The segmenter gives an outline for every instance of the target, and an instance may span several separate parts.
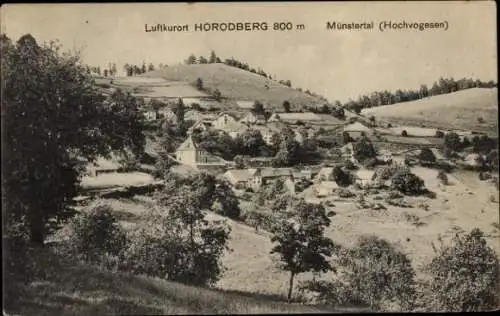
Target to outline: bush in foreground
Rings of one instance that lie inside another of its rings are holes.
[[[68,242],[71,251],[78,258],[88,263],[101,264],[107,265],[110,268],[109,264],[113,261],[117,262],[128,242],[125,233],[119,224],[117,218],[113,215],[111,206],[102,204],[94,207],[87,213],[83,213],[77,216],[70,225],[70,236]]]
[[[332,282],[318,281],[313,281],[302,283],[301,290],[319,293],[320,302],[335,305],[348,304],[365,305],[374,310],[388,310],[407,311],[412,309],[416,289],[415,272],[407,255],[399,251],[389,242],[375,236],[362,236],[354,247],[349,249],[343,249],[338,264],[343,270],[338,279]]]
[[[435,247],[436,255],[428,267],[431,277],[429,284],[430,296],[428,304],[433,311],[462,312],[481,311],[491,310],[498,307],[499,262],[495,251],[487,245],[483,232],[478,229],[474,229],[469,234],[456,235],[452,245],[446,246],[441,245],[440,250]]]

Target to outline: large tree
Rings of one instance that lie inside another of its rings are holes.
[[[30,238],[32,242],[43,244],[45,237],[62,221],[74,213],[70,209],[72,199],[76,194],[81,168],[77,167],[76,158],[92,160],[100,155],[107,156],[111,151],[123,149],[129,145],[136,150],[140,149],[143,140],[138,113],[135,108],[136,104],[131,104],[117,95],[110,102],[99,92],[77,56],[61,52],[61,48],[54,43],[39,45],[30,34],[21,37],[15,44],[5,36],[1,36],[2,93],[2,109],[6,118],[3,123],[2,188],[5,199],[4,210],[9,228],[18,227],[17,231]]]
[[[271,241],[275,244],[270,253],[279,254],[281,262],[281,268],[290,272],[288,299],[290,302],[292,296],[293,282],[296,275],[307,271],[326,272],[333,269],[327,258],[332,255],[335,248],[334,243],[328,238],[324,236],[324,229],[330,225],[330,221],[322,205],[307,203],[302,199],[295,202],[289,211],[287,216],[283,216],[279,223],[273,227]]]

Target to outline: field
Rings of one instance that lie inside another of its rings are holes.
[[[362,114],[367,116],[373,115],[379,120],[405,125],[422,126],[447,129],[470,130],[490,133],[494,135],[498,135],[497,127],[498,125],[498,101],[496,88],[489,89],[485,88],[473,88],[448,94],[435,96],[419,100],[371,108],[362,110]]]
[[[198,90],[186,82],[174,81],[168,81],[162,78],[141,77],[133,76],[134,77],[102,78],[96,79],[97,84],[102,87],[109,87],[118,88],[132,93],[136,96],[148,98],[170,98],[189,97],[193,98],[206,96],[207,94]]]
[[[319,103],[319,99],[261,76],[238,68],[232,67],[222,64],[196,64],[194,65],[179,65],[157,70],[141,75],[142,77],[153,78],[163,78],[169,81],[178,81],[190,83],[194,83],[198,77],[202,79],[205,87],[212,90],[219,89],[223,97],[234,100],[244,100],[253,101],[258,100],[273,107],[278,108],[282,107],[283,101],[288,100],[293,106]]]

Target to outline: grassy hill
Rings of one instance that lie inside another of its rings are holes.
[[[202,78],[205,87],[212,90],[219,89],[223,97],[235,100],[244,100],[253,101],[257,100],[276,108],[282,108],[283,101],[288,100],[295,107],[301,105],[309,105],[319,103],[324,103],[320,99],[286,86],[262,76],[244,70],[218,63],[220,64],[206,64],[180,65],[168,67],[143,74],[142,77],[157,78],[162,78],[168,81],[172,81],[183,82],[187,84],[191,84],[195,82],[197,78]]]
[[[287,303],[268,296],[240,292],[194,287],[158,279],[119,273],[106,272],[90,266],[75,266],[64,262],[47,249],[37,251],[32,259],[43,265],[43,277],[39,277],[37,281],[17,288],[15,303],[11,300],[6,310],[9,314],[32,315],[147,315],[200,314],[247,314],[270,313],[324,313],[333,311],[325,308]]]
[[[398,123],[404,125],[424,125],[428,127],[432,127],[473,130],[498,135],[498,107],[497,88],[473,88],[471,89],[463,90],[448,94],[429,97],[424,99],[378,107],[363,109],[362,114],[367,116],[372,115],[380,119],[390,122]]]

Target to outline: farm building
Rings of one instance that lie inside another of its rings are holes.
[[[237,185],[240,187],[251,188],[257,190],[263,185],[270,183],[279,179],[283,180],[285,184],[288,179],[288,184],[293,183],[293,173],[292,169],[288,168],[259,168],[255,169],[236,169],[228,170],[223,176],[232,184],[236,186]]]
[[[175,158],[179,163],[195,167],[202,165],[206,165],[223,166],[229,163],[217,156],[213,155],[206,151],[197,147],[191,136],[188,137],[178,148],[175,153]]]
[[[247,188],[249,184],[251,179],[257,170],[258,169],[232,169],[224,173],[223,177],[229,181],[235,188]]]
[[[212,124],[214,127],[214,128],[223,130],[225,128],[231,125],[232,124],[238,123],[236,119],[231,115],[230,115],[227,113],[222,113],[216,117],[212,122]]]
[[[356,174],[355,180],[358,185],[364,186],[371,185],[375,179],[375,171],[371,170],[358,170]]]
[[[241,123],[252,124],[265,124],[266,122],[266,118],[264,114],[256,114],[251,111],[245,115],[240,121]]]

